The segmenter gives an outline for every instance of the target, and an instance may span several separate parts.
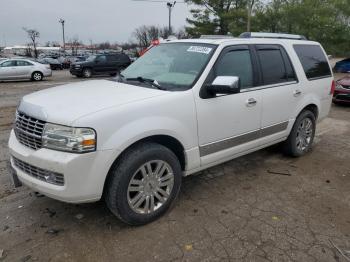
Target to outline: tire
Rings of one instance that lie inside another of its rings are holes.
[[[105,189],[105,201],[109,209],[122,221],[130,225],[143,225],[152,222],[160,217],[171,207],[178,195],[181,187],[182,173],[179,161],[173,152],[167,148],[159,144],[147,142],[134,146],[125,152],[111,170],[107,182]],[[157,172],[157,167],[162,171],[158,177],[153,174]],[[158,183],[168,184],[164,186]],[[168,193],[167,198],[164,193]],[[149,172],[149,166],[152,172]],[[132,183],[131,181],[137,181]]]
[[[314,113],[308,110],[304,110],[299,114],[287,139],[284,143],[283,146],[284,153],[290,156],[294,157],[298,157],[303,155],[307,153],[312,147],[313,140],[315,135],[316,125],[316,119]],[[310,125],[310,128],[307,127]]]
[[[41,72],[35,71],[37,72],[33,72],[31,78],[33,81],[42,81],[43,77],[43,74]]]
[[[82,73],[85,78],[90,78],[92,76],[92,72],[90,68],[84,68]]]

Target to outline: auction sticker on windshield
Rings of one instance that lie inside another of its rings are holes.
[[[189,52],[195,52],[200,53],[209,54],[212,49],[212,48],[200,46],[191,46],[186,50]]]

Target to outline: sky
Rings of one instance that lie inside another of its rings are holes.
[[[58,22],[61,17],[66,21],[65,28],[66,42],[71,38],[76,36],[85,43],[89,43],[91,38],[93,43],[108,41],[111,43],[118,42],[125,42],[132,39],[132,33],[135,28],[144,25],[151,25],[168,26],[168,10],[165,3],[157,2],[149,2],[126,0],[35,0],[0,0],[0,46],[20,45],[28,42],[26,34],[23,30],[23,27],[39,30],[40,34],[39,43],[44,44],[48,41],[57,41],[62,43],[62,31],[61,24]],[[186,25],[186,17],[190,17],[189,6],[183,3],[177,3],[174,8],[172,14],[172,24],[173,28],[177,29]]]

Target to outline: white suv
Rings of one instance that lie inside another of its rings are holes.
[[[282,141],[285,152],[292,156],[300,156],[309,151],[313,141],[317,121],[327,116],[330,108],[334,83],[327,56],[319,43],[305,40],[295,35],[260,35],[251,33],[242,38],[222,39],[192,39],[168,42],[152,48],[123,72],[116,81],[96,80],[65,85],[37,92],[23,97],[17,110],[15,126],[10,137],[9,144],[14,180],[48,196],[66,202],[77,203],[97,201],[103,197],[111,211],[127,224],[138,225],[150,222],[164,214],[179,194],[182,177]]]

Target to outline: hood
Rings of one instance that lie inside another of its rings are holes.
[[[18,110],[33,117],[49,122],[66,125],[71,125],[77,119],[85,115],[93,113],[107,108],[119,106],[130,103],[169,93],[170,92],[131,85],[105,80],[91,80],[59,86],[36,92],[29,95],[24,96],[19,106]]]

